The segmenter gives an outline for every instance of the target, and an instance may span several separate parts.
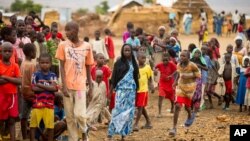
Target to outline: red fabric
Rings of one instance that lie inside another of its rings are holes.
[[[2,93],[2,90],[0,93],[0,104],[1,102],[0,111],[0,120],[6,120],[11,117],[13,118],[17,118],[19,114],[18,109],[18,99],[17,94],[7,95]]]
[[[211,48],[213,58],[217,60],[220,58],[220,52],[218,47],[214,47],[216,48],[214,49]]]
[[[10,62],[15,63],[19,64],[18,63],[18,60],[17,53],[15,48],[13,48],[13,52],[11,58],[10,57]],[[2,60],[1,47],[0,49],[0,60]]]
[[[111,75],[111,69],[107,66],[106,65],[102,66],[101,68],[99,68],[96,66],[94,66],[91,70],[91,74],[92,80],[95,80],[96,78],[96,70],[99,69],[103,71],[103,81],[105,82],[106,86],[107,93],[106,94],[108,97],[109,89],[109,79]]]
[[[18,65],[16,63],[12,63],[8,66],[2,63],[4,62],[0,61],[0,76],[4,76],[13,77],[17,78],[20,77],[20,71]],[[11,83],[5,83],[7,84],[0,85],[0,92],[4,93],[5,94],[13,94],[17,93],[17,86],[15,84]]]
[[[243,25],[239,24],[238,27],[238,31],[239,33],[243,32]]]
[[[186,97],[177,96],[176,99],[176,103],[180,104],[181,106],[183,104],[187,107],[191,107],[191,104],[192,102],[190,98]]]
[[[57,34],[57,38],[61,40],[63,39],[63,37],[61,33],[59,31]],[[45,37],[46,41],[47,41],[51,38],[52,34],[50,33],[48,33]]]
[[[113,92],[110,98],[110,102],[109,109],[111,109],[112,110],[115,106],[115,98],[116,94]]]
[[[168,61],[170,62],[166,65],[165,65],[162,63],[158,64],[155,68],[159,71],[160,71],[160,76],[159,87],[161,87],[168,91],[172,91],[173,89],[172,85],[174,82],[174,76],[170,77],[172,78],[167,78],[171,75],[175,72],[176,72],[177,68],[176,64],[171,61]]]
[[[136,104],[135,102],[136,107],[143,107],[147,106],[148,100],[148,92],[139,92],[138,94],[137,92],[136,99]]]
[[[247,77],[246,88],[250,89],[250,77]],[[250,67],[248,68],[247,69],[245,73],[245,74],[249,74],[250,72]]]
[[[35,31],[40,32],[40,28],[41,29],[33,20],[32,26]]]
[[[159,87],[159,96],[164,97],[167,99],[172,100],[170,101],[174,101],[175,96],[175,92],[174,89],[170,90],[166,90],[165,88],[161,87]]]
[[[224,93],[228,94],[232,94],[233,92],[232,85],[232,83],[233,85],[232,80],[227,80],[229,81],[225,81],[225,84],[226,92]]]
[[[110,36],[106,36],[105,39],[105,44],[107,47],[107,51],[110,59],[114,59],[115,57],[114,48],[114,44],[113,40]]]

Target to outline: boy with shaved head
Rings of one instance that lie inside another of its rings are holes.
[[[83,141],[88,141],[87,131],[88,129],[86,123],[87,118],[86,113],[86,83],[88,80],[89,88],[89,93],[91,96],[92,90],[92,85],[90,73],[90,69],[94,62],[91,45],[89,43],[82,41],[78,38],[79,29],[79,25],[75,22],[68,22],[65,27],[65,32],[68,39],[60,43],[57,50],[56,54],[56,58],[60,60],[62,84],[62,91],[64,95],[64,104],[65,112],[66,116],[67,126],[69,130],[69,141],[78,141],[78,132],[77,127],[79,127],[82,133],[82,137]]]

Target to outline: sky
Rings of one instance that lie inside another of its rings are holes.
[[[70,8],[73,10],[75,10],[81,8],[87,8],[91,11],[94,11],[95,6],[99,4],[99,3],[104,0],[32,0],[36,3],[39,3],[43,5],[45,7],[62,8],[60,7],[66,8]],[[250,4],[250,0],[206,0],[209,4],[212,9],[217,12],[222,12],[220,11],[224,10],[227,12],[232,12],[236,10],[234,9],[238,9],[240,12],[249,14],[250,16],[250,7],[249,9]],[[16,0],[0,0],[0,7],[9,7],[12,2]],[[121,0],[108,0],[108,3],[110,7],[114,6],[123,1]],[[137,1],[141,2],[144,0],[138,0]],[[164,0],[160,0],[160,1],[164,1]],[[166,2],[170,0],[166,0]]]

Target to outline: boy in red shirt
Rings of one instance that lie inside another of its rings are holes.
[[[111,69],[113,68],[115,55],[114,50],[114,44],[113,40],[111,36],[111,31],[109,29],[105,29],[104,31],[106,36],[105,37],[105,43],[109,57],[109,60],[108,65]]]
[[[91,76],[94,81],[96,77],[96,70],[102,70],[103,72],[103,80],[105,83],[106,84],[107,96],[108,98],[109,86],[109,79],[111,75],[111,71],[109,67],[105,65],[104,66],[105,59],[104,55],[102,53],[98,53],[97,55],[96,53],[96,57],[97,61],[96,59],[97,63],[96,61],[97,64],[96,65],[92,67],[91,72]]]
[[[157,72],[160,72],[160,79],[158,89],[159,87],[159,95],[158,106],[159,114],[158,116],[159,118],[162,117],[161,112],[162,106],[162,102],[164,98],[166,98],[170,100],[171,104],[171,113],[173,113],[174,103],[174,98],[175,92],[172,86],[174,82],[174,75],[176,72],[177,68],[176,64],[171,61],[170,60],[170,56],[168,53],[164,53],[162,56],[162,63],[157,64],[155,68],[155,75],[157,75]]]
[[[17,64],[10,61],[10,59],[13,53],[13,49],[12,44],[8,42],[4,42],[2,45],[2,59],[0,62],[0,104],[1,102],[0,111],[0,128],[3,127],[4,120],[8,120],[9,123],[8,123],[10,131],[10,139],[11,141],[15,141],[15,119],[18,118],[19,113],[18,110],[18,104],[17,89],[17,85],[20,85],[21,83],[20,73],[19,68]]]

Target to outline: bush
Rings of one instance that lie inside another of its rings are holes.
[[[25,4],[23,1],[19,0],[14,0],[16,1],[12,3],[11,6],[11,10],[14,11],[25,12],[34,11],[38,13],[40,13],[42,8],[42,5],[38,4],[36,4],[31,0],[26,0]]]

